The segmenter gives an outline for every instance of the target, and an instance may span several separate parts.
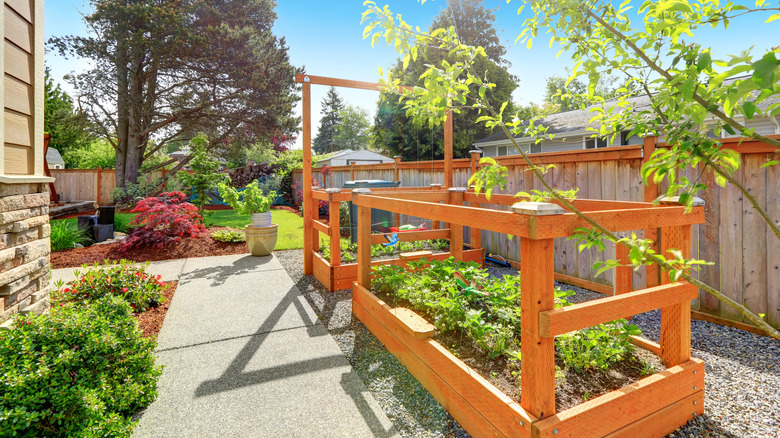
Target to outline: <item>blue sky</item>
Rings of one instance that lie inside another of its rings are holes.
[[[304,65],[308,74],[369,81],[378,81],[378,67],[388,68],[398,58],[394,50],[379,44],[373,49],[368,41],[362,39],[361,15],[364,10],[361,0],[278,0],[277,20],[274,26],[275,33],[286,38],[292,63],[297,66]],[[516,14],[519,1],[507,4],[505,0],[485,0],[488,6],[497,8],[497,26],[503,43],[508,50],[507,58],[512,64],[510,71],[521,80],[513,98],[517,103],[541,102],[546,78],[554,74],[562,75],[566,67],[572,65],[566,53],[556,58],[557,48],[548,49],[547,38],[539,39],[531,50],[514,43],[525,17]],[[722,29],[698,31],[696,40],[712,47],[716,55],[734,54],[751,46],[755,46],[758,54],[778,43],[776,35],[780,34],[780,20],[768,25],[760,25],[765,17],[756,17],[734,20],[727,34],[723,33]],[[45,37],[68,35],[84,35],[86,30],[80,14],[88,12],[88,2],[81,0],[46,0],[45,5]],[[444,0],[428,1],[422,4],[415,0],[378,0],[377,5],[388,4],[393,12],[402,14],[405,21],[414,26],[427,27],[431,21],[447,4]],[[81,60],[67,60],[48,52],[46,61],[54,76],[68,93],[73,90],[61,79],[66,73],[83,70],[87,62]],[[377,94],[371,91],[338,90],[347,103],[365,108],[373,116]],[[319,124],[319,107],[327,87],[313,86],[312,90],[313,136]],[[756,32],[756,26],[762,28],[765,32]],[[769,31],[774,28],[774,37]]]

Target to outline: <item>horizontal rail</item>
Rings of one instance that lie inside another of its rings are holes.
[[[313,222],[312,220],[312,225],[315,230],[319,231],[328,235],[330,235],[331,227],[318,220],[314,220]]]
[[[435,191],[431,190],[428,192],[423,191],[411,192],[381,192],[373,193],[372,189],[372,195],[396,199],[407,199],[424,202],[441,202],[449,200],[449,193],[445,191]]]
[[[660,344],[642,337],[638,336],[633,336],[628,336],[631,343],[639,347],[649,351],[659,356],[661,355],[661,349]]]
[[[450,229],[439,229],[437,230],[427,230],[403,232],[399,232],[397,235],[399,241],[416,241],[425,240],[446,239],[450,239]],[[385,234],[371,234],[371,244],[374,245],[388,242],[385,236],[389,236],[391,233]]]
[[[698,287],[687,283],[673,283],[591,301],[584,303],[543,312],[539,312],[539,331],[541,336],[549,338],[573,331],[624,318],[628,315],[633,315],[679,303],[689,301],[698,297]]]
[[[653,203],[645,202],[618,201],[591,199],[575,199],[570,201],[578,209],[585,212],[594,211],[601,211],[613,209],[621,209],[619,210],[654,208]],[[493,194],[488,201],[484,194],[477,194],[471,191],[464,194],[464,202],[477,202],[483,204],[489,204],[510,206],[523,200],[512,195],[504,194]],[[561,204],[556,201],[551,201],[559,205]]]
[[[397,213],[466,226],[471,226],[486,230],[523,237],[528,237],[528,217],[510,212],[444,204],[389,198],[363,194],[353,197],[353,202],[357,205],[379,209]]]

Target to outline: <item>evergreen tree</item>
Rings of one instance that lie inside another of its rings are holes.
[[[486,77],[497,86],[486,93],[486,97],[492,101],[511,101],[511,94],[517,87],[517,78],[510,74],[507,69],[510,63],[503,58],[507,50],[501,45],[495,26],[495,12],[486,7],[483,0],[448,0],[448,6],[432,22],[430,29],[453,26],[457,29],[460,40],[467,44],[484,46],[488,58],[479,58],[474,66],[478,74]],[[412,161],[442,159],[444,150],[443,127],[431,128],[425,123],[418,124],[408,118],[402,103],[394,93],[381,93],[372,133],[375,147],[390,155],[400,155],[405,160]],[[453,153],[455,158],[466,158],[474,142],[492,134],[492,130],[474,122],[479,116],[476,111],[465,110],[453,117]],[[411,61],[405,71],[400,59],[393,68],[393,76],[401,79],[404,85],[423,85],[419,78],[429,64],[440,65],[445,60],[452,61],[451,55],[434,48],[421,47],[416,61]],[[510,104],[506,110],[507,114],[514,112],[515,108]]]
[[[63,55],[89,59],[95,68],[71,78],[86,112],[116,150],[117,186],[136,182],[144,161],[172,142],[190,140],[197,131],[208,134],[211,149],[229,139],[247,138],[246,145],[268,138],[276,132],[291,134],[297,131],[299,119],[291,115],[298,98],[293,74],[303,71],[290,66],[285,39],[274,36],[272,29],[276,17],[274,0],[90,0],[91,11],[84,16],[90,36],[66,36],[50,39],[50,44]],[[173,171],[186,164],[184,159]]]
[[[336,128],[336,134],[334,140],[334,150],[341,150],[348,149],[353,150],[366,149],[370,149],[371,143],[371,139],[370,130],[371,126],[368,117],[368,113],[365,109],[347,104],[340,114],[341,122]]]
[[[44,94],[44,131],[50,134],[50,141],[49,146],[58,150],[67,158],[66,152],[88,148],[96,138],[93,132],[94,127],[88,120],[85,114],[76,108],[71,97],[62,90],[60,84],[55,84],[50,75],[50,71],[47,67],[45,71]],[[74,163],[69,163],[65,157],[66,165],[70,166]]]
[[[322,116],[317,134],[313,141],[313,149],[316,154],[331,153],[339,149],[335,142],[337,133],[337,129],[341,122],[341,114],[344,109],[344,103],[342,99],[338,94],[335,88],[331,86],[321,104],[321,110]]]

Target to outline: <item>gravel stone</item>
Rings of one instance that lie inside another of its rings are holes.
[[[780,342],[770,338],[704,321],[693,320],[692,325],[692,355],[705,360],[706,376],[705,414],[696,418],[670,435],[675,438],[726,437],[780,438]],[[274,252],[277,257],[333,336],[357,373],[368,387],[403,437],[450,437],[465,438],[470,437],[446,411],[366,328],[351,315],[351,291],[328,292],[313,276],[303,276],[303,252],[299,250]],[[660,330],[660,311],[652,311],[634,317],[632,321],[641,328],[645,337],[658,341]],[[601,294],[578,287],[556,282],[558,288],[575,291],[574,296],[568,298],[570,302],[581,302],[601,298]],[[493,276],[516,275],[518,270],[490,265],[488,269]]]

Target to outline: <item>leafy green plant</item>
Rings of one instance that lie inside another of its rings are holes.
[[[259,188],[257,179],[251,183],[241,192],[234,188],[224,181],[218,185],[220,196],[238,213],[244,215],[249,215],[255,213],[260,213],[269,212],[272,205],[276,197],[276,192],[270,192],[267,197],[263,195],[263,191]]]
[[[132,207],[139,201],[151,195],[157,185],[154,181],[150,184],[143,180],[135,184],[131,182],[127,181],[124,187],[116,187],[112,192],[112,197],[116,205],[122,207]]]
[[[77,243],[83,245],[91,242],[86,230],[78,227],[76,222],[65,220],[56,220],[51,222],[51,230],[50,235],[52,251],[59,251],[74,248]]]
[[[246,237],[245,233],[240,230],[231,228],[227,228],[214,231],[210,235],[213,239],[220,242],[231,243],[240,243],[246,241]]]
[[[125,259],[117,263],[105,262],[104,266],[96,263],[91,266],[83,265],[81,269],[75,272],[76,279],[70,282],[63,289],[60,284],[53,297],[55,302],[64,304],[75,303],[86,303],[102,299],[106,296],[114,296],[124,299],[135,312],[141,312],[161,304],[164,300],[162,293],[165,287],[160,275],[153,276],[145,272],[150,263],[138,267]]]
[[[129,214],[116,213],[114,216],[114,231],[123,233],[127,233],[133,228],[131,224],[135,215]]]
[[[189,188],[190,194],[196,196],[192,203],[197,206],[200,212],[204,211],[204,206],[212,202],[212,198],[209,194],[219,182],[223,183],[228,179],[226,175],[218,172],[220,162],[210,157],[206,148],[208,141],[207,135],[200,133],[191,140],[192,150],[191,152],[192,158],[189,163],[192,173],[184,171],[179,172],[177,175],[182,185]]]
[[[53,309],[50,315],[17,317],[14,330],[0,332],[0,428],[3,436],[48,437],[129,437],[135,422],[131,417],[139,409],[147,406],[157,397],[156,384],[162,369],[154,364],[155,341],[143,338],[128,304],[120,298],[109,296],[80,306],[67,305]]]
[[[377,293],[390,296],[393,301],[404,305],[420,313],[431,321],[440,331],[459,331],[468,337],[491,359],[504,355],[511,360],[520,360],[521,327],[520,298],[520,276],[505,276],[501,279],[493,279],[486,270],[471,262],[461,262],[451,258],[444,261],[428,260],[424,259],[408,263],[407,267],[381,265],[374,268],[375,275],[372,285]],[[628,336],[641,334],[637,327],[620,320],[556,337],[557,353],[567,367],[577,372],[593,370],[605,370],[611,365],[629,357],[634,350]],[[570,306],[566,298],[574,294],[570,291],[555,290],[555,307]],[[454,277],[457,271],[468,286],[464,288]]]

